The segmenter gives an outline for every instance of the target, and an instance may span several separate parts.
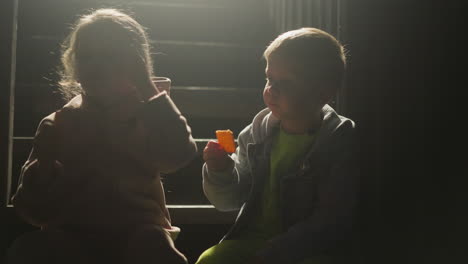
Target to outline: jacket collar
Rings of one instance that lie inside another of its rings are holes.
[[[266,141],[266,139],[272,136],[279,127],[280,122],[271,112],[267,107],[261,111],[254,117],[252,131],[254,143],[258,143]],[[328,140],[335,132],[340,125],[347,119],[342,117],[341,117],[336,113],[332,107],[327,104],[322,109],[322,113],[323,121],[321,126],[317,132],[316,144],[314,144],[315,146],[319,145],[323,142]]]

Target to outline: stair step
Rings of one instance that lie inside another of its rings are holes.
[[[251,117],[264,107],[262,94],[262,90],[257,89],[216,87],[174,87],[171,92],[171,96],[183,114],[190,117],[219,118],[224,118],[243,119]]]
[[[155,41],[154,56],[155,71],[158,75],[171,77],[175,85],[185,86],[189,85],[210,86],[222,85],[227,86],[262,86],[264,79],[264,62],[261,58],[264,49],[263,45],[251,46],[218,42],[186,42],[166,40]],[[36,35],[18,40],[17,55],[17,74],[16,78],[18,82],[46,83],[58,80],[57,68],[60,64],[60,39],[52,36],[41,36]]]
[[[174,173],[167,175],[162,175],[162,177],[166,195],[166,204],[181,204],[188,205],[192,204],[207,205],[210,203],[203,194],[201,170],[203,165],[202,154],[204,148],[209,139],[197,139],[196,142],[199,150],[198,154],[188,165]],[[16,138],[13,142],[14,146],[13,157],[11,194],[14,194],[18,183],[21,167],[27,159],[32,146],[32,137],[27,137],[23,138]]]
[[[80,16],[92,8],[115,7],[131,11],[139,22],[147,28],[153,47],[156,75],[169,77],[173,80],[171,96],[181,111],[186,116],[199,149],[199,154],[190,164],[178,171],[163,178],[168,204],[209,204],[202,191],[201,181],[202,151],[208,140],[215,137],[215,129],[231,129],[236,136],[243,128],[249,124],[256,113],[263,108],[262,91],[264,83],[264,63],[261,58],[264,48],[275,34],[266,7],[268,0],[190,0],[169,0],[135,1],[129,2],[121,0],[69,0],[65,1],[51,0],[19,0],[17,62],[15,98],[14,140],[12,192],[16,187],[21,167],[27,158],[31,149],[32,139],[38,124],[42,118],[61,107],[64,103],[56,91],[56,84],[58,79],[57,68],[60,64],[60,44],[69,32],[70,26]]]
[[[210,87],[205,89],[193,87],[184,87],[184,89],[179,89],[175,87],[171,95],[174,101],[187,119],[192,129],[193,136],[199,138],[207,138],[214,137],[214,131],[220,129],[230,129],[237,135],[242,129],[248,125],[256,114],[265,107],[263,102],[262,91],[258,89],[254,89],[214,88]]]
[[[78,17],[92,9],[107,7],[115,7],[130,11],[138,21],[148,29],[150,35],[158,39],[196,40],[203,41],[249,42],[254,39],[261,40],[268,40],[273,32],[268,16],[265,1],[181,1],[133,1],[129,2],[123,1],[70,0],[66,1],[48,0],[37,1],[33,0],[22,0],[19,6],[19,34],[49,34],[64,37],[69,31],[68,25],[73,24]]]
[[[244,127],[250,123],[254,115],[264,107],[261,87],[244,88],[222,87],[198,87],[192,86],[186,87],[174,86],[171,91],[171,96],[174,101],[183,114],[187,117],[189,124],[192,128],[192,132],[195,137],[212,137],[215,129],[230,129],[236,133],[240,132]],[[60,108],[65,103],[61,98],[59,94],[55,92],[54,87],[46,85],[37,85],[29,83],[17,83],[17,92],[15,96],[15,112],[14,135],[26,137],[34,135],[35,131],[40,120],[45,116]]]

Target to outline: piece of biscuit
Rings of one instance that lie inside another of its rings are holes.
[[[216,135],[218,142],[227,153],[234,153],[236,148],[234,139],[233,134],[231,130],[216,130]]]

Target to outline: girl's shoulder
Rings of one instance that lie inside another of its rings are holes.
[[[76,96],[66,103],[62,108],[55,112],[55,119],[71,119],[75,116],[79,116],[84,108],[83,99],[81,94]]]
[[[45,129],[45,127],[52,128],[56,128],[66,123],[74,123],[79,116],[81,116],[82,102],[81,95],[78,95],[65,104],[63,107],[43,118],[40,123],[39,128]]]
[[[64,105],[62,109],[60,110],[64,110],[66,111],[80,109],[83,107],[83,98],[81,94],[80,94],[78,95],[77,95]]]

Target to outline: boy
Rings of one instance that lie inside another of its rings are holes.
[[[240,210],[234,225],[220,243],[204,252],[198,260],[198,264],[217,263],[325,263],[338,259],[349,241],[357,197],[357,174],[355,161],[354,122],[339,115],[328,105],[341,85],[345,69],[345,59],[344,48],[334,37],[321,30],[313,28],[302,28],[281,34],[268,46],[264,54],[267,63],[266,70],[267,81],[263,94],[267,108],[258,113],[250,124],[239,134],[237,151],[230,157],[213,141],[209,142],[204,150],[203,185],[206,196],[219,211]]]

